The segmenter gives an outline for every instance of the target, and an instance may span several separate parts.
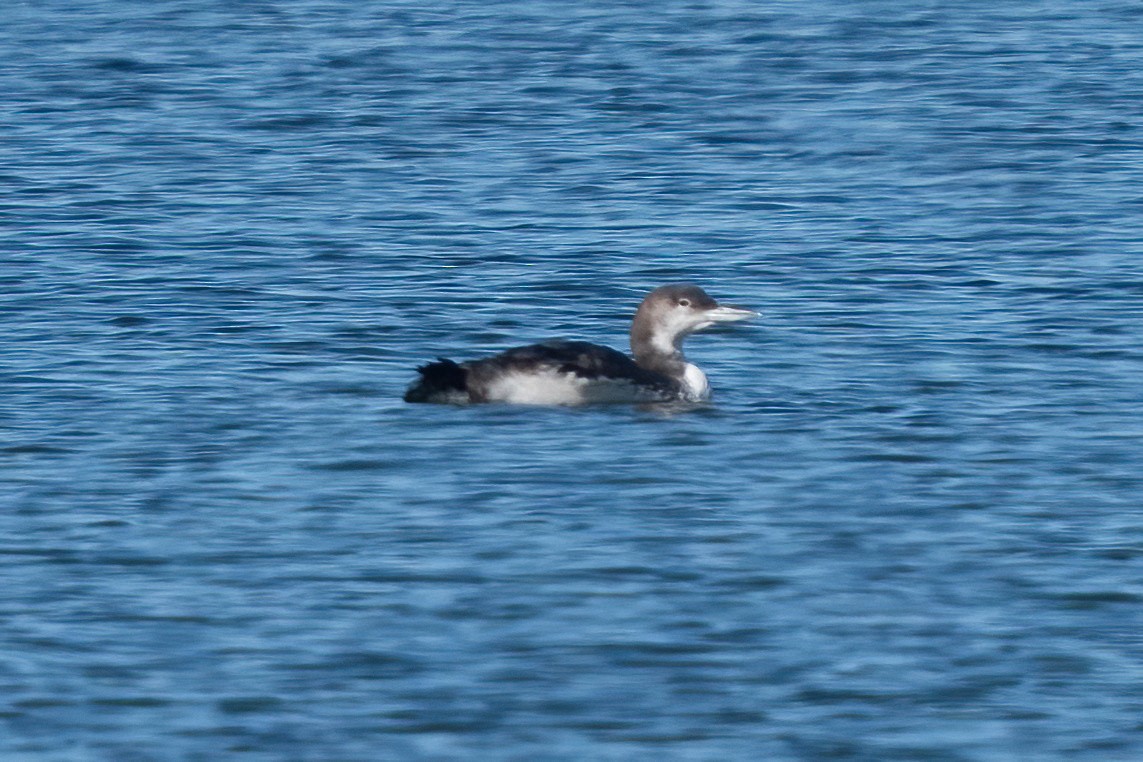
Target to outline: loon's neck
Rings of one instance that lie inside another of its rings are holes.
[[[678,379],[683,376],[687,364],[681,349],[681,337],[666,336],[663,331],[657,331],[637,314],[630,336],[630,345],[635,362],[642,368]]]
[[[688,364],[682,353],[678,351],[667,353],[636,349],[633,353],[635,361],[642,368],[674,378],[681,379]]]
[[[632,352],[636,363],[642,368],[666,376],[676,383],[683,398],[690,401],[699,401],[707,399],[710,394],[709,382],[702,370],[687,361],[679,346],[652,335],[639,335],[633,330],[632,335]]]

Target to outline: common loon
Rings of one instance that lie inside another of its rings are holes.
[[[512,349],[491,357],[458,363],[444,358],[417,368],[421,376],[405,393],[404,401],[459,404],[493,402],[541,405],[569,405],[608,402],[697,402],[710,398],[710,388],[704,372],[684,358],[681,347],[684,337],[717,323],[738,321],[756,317],[759,313],[745,308],[720,305],[697,285],[671,284],[654,289],[644,299],[635,314],[630,333],[631,358],[616,350],[587,342],[555,340]]]

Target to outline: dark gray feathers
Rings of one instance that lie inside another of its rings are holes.
[[[450,359],[439,358],[437,362],[427,364],[416,368],[422,377],[410,386],[403,399],[407,402],[445,402],[466,401],[468,397],[467,382],[467,370]]]
[[[616,350],[587,342],[555,340],[512,349],[485,359],[460,363],[445,359],[419,367],[421,378],[410,386],[403,399],[408,402],[482,402],[488,399],[487,391],[498,379],[512,375],[536,375],[553,372],[593,381],[625,381],[642,388],[649,394],[670,397],[678,392],[678,383],[669,377],[641,367],[626,355]]]

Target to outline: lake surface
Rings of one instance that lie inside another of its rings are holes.
[[[1143,748],[1143,7],[1135,2],[449,2],[48,0],[5,4],[0,32],[0,754],[4,760],[1140,760]],[[647,289],[675,280],[697,282],[719,299],[760,309],[762,319],[691,338],[687,348],[716,390],[712,405],[693,411],[426,406],[400,401],[416,365],[439,356],[463,359],[558,335],[625,347],[629,317]]]

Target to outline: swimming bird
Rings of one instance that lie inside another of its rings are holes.
[[[613,349],[588,342],[556,340],[515,348],[491,357],[458,363],[444,358],[417,368],[421,377],[409,386],[404,401],[455,404],[496,402],[541,405],[570,405],[609,402],[698,402],[710,398],[710,388],[706,375],[696,366],[687,362],[682,352],[682,342],[688,335],[718,323],[739,321],[755,317],[759,314],[746,308],[720,305],[699,287],[689,284],[670,284],[655,289],[646,296],[635,313],[630,332],[630,342],[633,358]]]

